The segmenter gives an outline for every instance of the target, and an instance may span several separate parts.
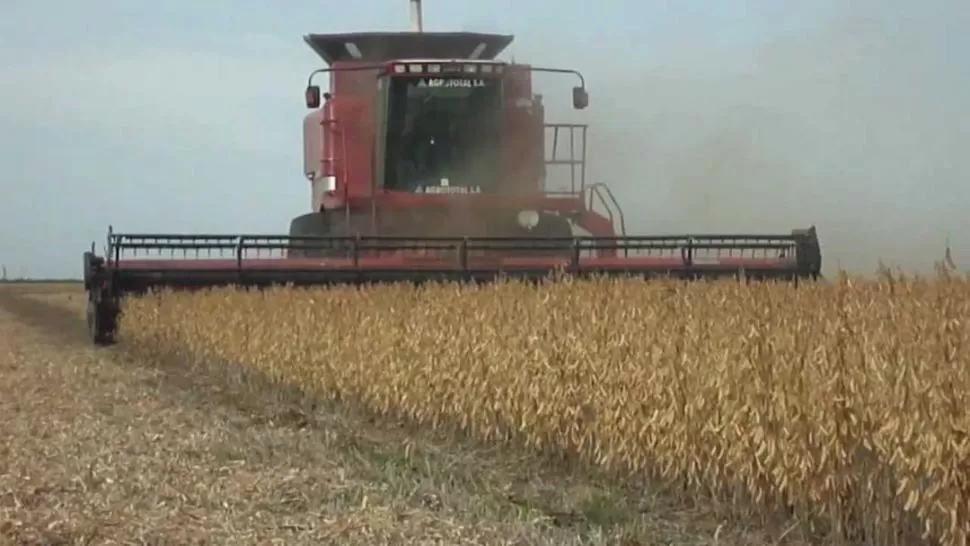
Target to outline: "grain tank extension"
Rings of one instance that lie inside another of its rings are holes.
[[[309,111],[303,121],[303,173],[309,186],[307,210],[291,219],[288,234],[120,234],[110,230],[104,255],[84,252],[84,279],[89,298],[87,319],[91,338],[97,345],[113,342],[124,294],[162,287],[193,289],[226,285],[261,286],[288,283],[300,285],[440,280],[487,281],[502,276],[538,279],[557,271],[578,276],[607,275],[698,277],[736,276],[787,279],[816,278],[821,272],[821,255],[814,227],[781,235],[743,234],[626,235],[622,208],[607,185],[586,180],[586,125],[547,121],[543,97],[533,89],[532,74],[550,73],[571,86],[572,108],[584,111],[590,103],[585,80],[578,71],[507,62],[498,58],[514,37],[499,34],[424,32],[418,2],[411,0],[413,31],[306,35],[304,40],[326,65],[310,74],[304,98]],[[329,76],[328,87],[317,85],[322,76]]]

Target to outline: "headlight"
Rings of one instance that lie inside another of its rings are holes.
[[[526,230],[534,229],[538,225],[540,217],[538,212],[534,210],[523,210],[518,213],[517,218],[519,225]]]

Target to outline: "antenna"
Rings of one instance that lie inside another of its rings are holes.
[[[423,32],[422,10],[421,5],[421,0],[410,0],[410,11],[412,31],[420,33]]]

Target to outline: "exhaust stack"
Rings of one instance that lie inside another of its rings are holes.
[[[413,32],[419,33],[423,32],[423,24],[422,17],[421,0],[410,0],[411,22]]]

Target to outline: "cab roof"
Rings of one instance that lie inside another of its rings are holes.
[[[368,32],[362,33],[327,34],[306,34],[303,39],[328,65],[342,61],[383,62],[401,58],[484,60],[494,59],[514,40],[514,36],[508,35],[465,32]]]

